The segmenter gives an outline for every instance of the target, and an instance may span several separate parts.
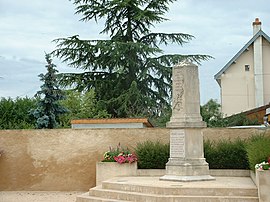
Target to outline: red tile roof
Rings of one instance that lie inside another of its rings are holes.
[[[107,119],[81,119],[71,120],[71,124],[115,124],[132,123],[142,123],[148,127],[153,127],[152,123],[146,118],[109,118]]]

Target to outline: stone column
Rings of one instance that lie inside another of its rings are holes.
[[[202,118],[200,114],[200,101],[199,88],[198,67],[189,61],[185,61],[173,67],[173,90],[172,111],[172,115],[169,122],[167,124],[167,128],[170,128],[170,157],[168,162],[166,165],[166,175],[160,178],[161,180],[180,181],[190,181],[213,180],[215,179],[209,175],[209,168],[208,164],[205,160],[203,152],[203,143],[202,128],[206,127],[206,123],[202,121]]]

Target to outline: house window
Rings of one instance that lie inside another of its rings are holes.
[[[250,69],[250,65],[245,65],[245,71],[249,71]]]

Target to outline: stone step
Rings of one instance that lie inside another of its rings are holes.
[[[91,189],[90,190],[89,192],[90,196],[108,198],[108,199],[121,200],[137,202],[191,202],[259,202],[259,201],[258,197],[254,197],[234,196],[201,196],[179,195],[166,195],[152,194],[133,192],[115,190],[105,189],[104,189],[96,187]],[[83,201],[81,202],[85,202],[87,201]]]
[[[115,199],[104,198],[100,197],[91,196],[90,197],[89,192],[82,194],[77,196],[76,198],[76,202],[129,202],[127,201]]]
[[[216,177],[216,180],[212,181],[188,182],[181,182],[163,181],[159,180],[159,177],[120,177],[112,179],[102,182],[102,188],[107,189],[123,191],[144,193],[151,194],[174,195],[208,196],[249,196],[258,197],[258,190],[256,186],[253,182],[250,177]]]
[[[247,196],[256,197],[258,196],[258,192],[257,188],[232,188],[234,187],[228,188],[223,188],[219,187],[215,188],[211,187],[184,187],[179,184],[172,185],[172,187],[158,186],[152,185],[154,186],[138,185],[121,183],[117,183],[106,181],[102,183],[102,188],[104,189],[115,190],[126,192],[136,192],[149,194],[170,195],[176,195],[197,196]]]
[[[257,187],[249,177],[216,177],[216,180],[210,181],[183,182],[165,181],[159,180],[159,177],[136,177],[117,177],[103,182],[100,186],[90,189],[88,195],[78,198],[77,202],[123,201],[144,202],[259,202]]]

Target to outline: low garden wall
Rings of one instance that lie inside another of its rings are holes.
[[[96,162],[100,161],[104,152],[108,150],[109,146],[115,146],[120,142],[122,146],[131,148],[136,146],[136,142],[142,142],[148,140],[159,140],[165,143],[169,142],[169,129],[153,128],[151,129],[76,129],[36,130],[0,130],[0,149],[4,152],[0,159],[0,190],[15,190],[66,191],[86,191],[91,187],[95,186],[96,166]],[[270,136],[270,130],[244,129],[203,129],[204,139],[217,140],[224,139],[247,138],[253,135],[265,132]]]

